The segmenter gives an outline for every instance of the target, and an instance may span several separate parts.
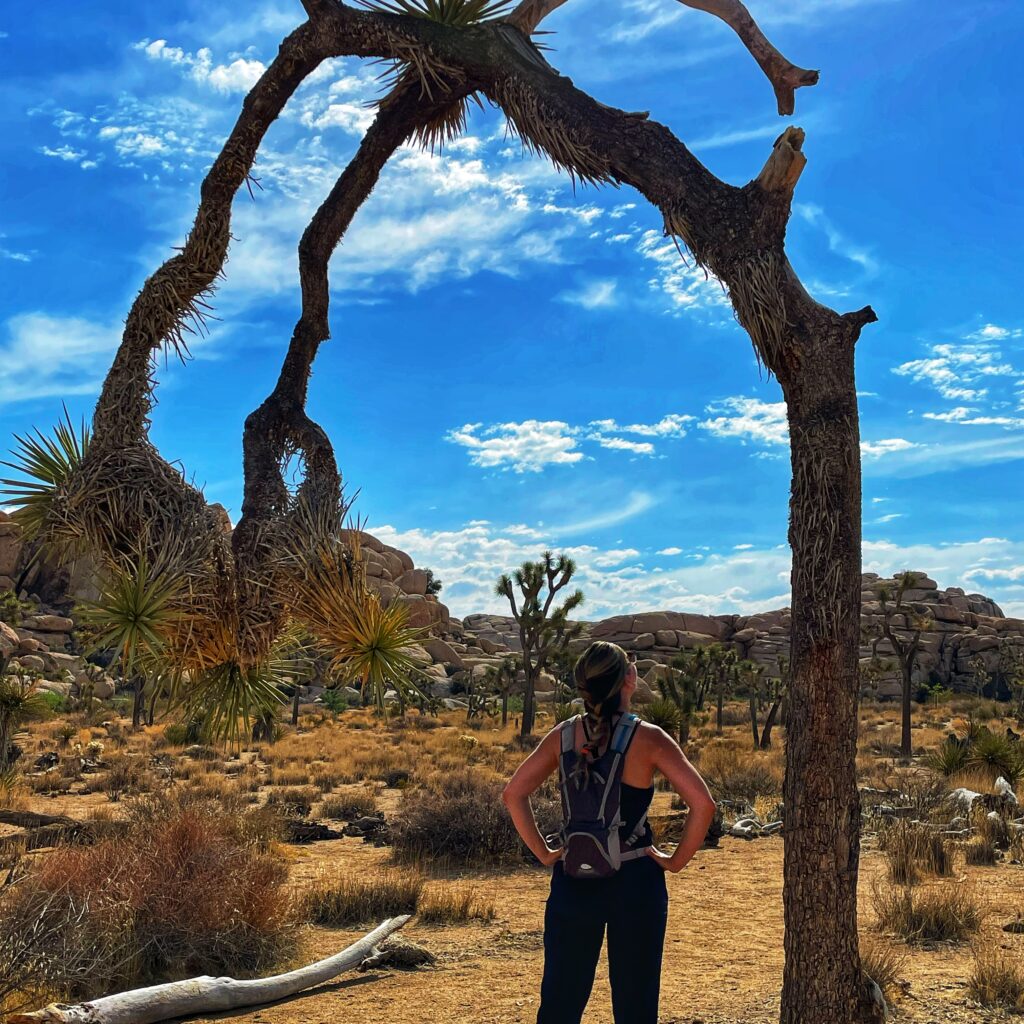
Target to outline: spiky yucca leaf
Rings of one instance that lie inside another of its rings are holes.
[[[44,693],[39,688],[38,680],[15,676],[0,676],[0,719],[12,725],[18,724],[36,718],[48,718],[52,712],[51,706],[46,699]]]
[[[65,407],[64,418],[57,423],[49,437],[37,429],[25,436],[15,435],[15,447],[11,453],[13,460],[0,463],[22,475],[16,479],[0,479],[0,493],[6,502],[16,506],[12,518],[21,526],[26,539],[32,540],[42,536],[46,528],[57,491],[81,463],[88,451],[91,436],[89,427],[83,420],[78,430],[74,426]]]
[[[424,637],[426,629],[409,626],[407,609],[396,601],[386,607],[379,596],[367,587],[358,529],[346,531],[348,543],[308,521],[309,530],[296,530],[282,559],[282,570],[289,578],[288,595],[291,615],[310,633],[319,648],[331,661],[331,668],[345,680],[361,683],[364,702],[369,698],[382,711],[385,693],[390,686],[412,701],[421,701],[425,698],[412,678],[421,670],[412,648]]]
[[[130,677],[137,672],[156,672],[163,674],[167,669],[167,640],[185,614],[177,601],[186,586],[186,579],[171,565],[152,567],[146,556],[141,554],[125,560],[123,565],[109,567],[101,580],[99,600],[81,603],[79,613],[80,621],[91,630],[90,652],[109,651],[120,665],[124,677]]]
[[[358,0],[360,6],[376,13],[403,15],[432,21],[452,27],[460,28],[503,17],[512,9],[511,0]]]
[[[258,663],[244,663],[236,659],[227,660],[200,673],[193,679],[181,680],[172,699],[172,706],[181,707],[185,718],[203,720],[205,736],[237,748],[241,737],[241,726],[248,733],[254,720],[266,715],[273,715],[284,702],[281,686],[294,677],[308,662],[305,649],[296,630],[291,629],[282,634],[266,658]]]

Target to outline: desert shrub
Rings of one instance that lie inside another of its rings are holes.
[[[341,774],[330,767],[326,765],[318,765],[313,767],[309,778],[309,782],[322,793],[326,793],[333,789],[341,781]]]
[[[874,904],[880,928],[896,935],[910,943],[937,941],[963,942],[979,930],[983,917],[983,912],[971,891],[962,885],[943,884],[920,889],[905,887],[886,890],[875,888]]]
[[[943,777],[953,777],[968,769],[969,755],[967,747],[950,736],[938,749],[928,753],[922,760],[922,764],[930,770]]]
[[[753,751],[719,743],[713,743],[700,750],[700,771],[716,800],[728,800],[753,805],[758,798],[780,796],[782,791],[782,770],[777,757],[773,752]]]
[[[301,788],[281,789],[273,790],[268,794],[266,803],[270,806],[280,807],[286,815],[294,817],[308,817],[319,794],[315,788],[307,786]]]
[[[861,937],[860,950],[862,969],[867,976],[878,985],[887,1001],[891,1002],[899,990],[899,983],[907,965],[907,958],[905,954],[890,943],[873,936]]]
[[[424,883],[423,878],[416,874],[391,871],[383,871],[368,877],[361,876],[319,877],[301,899],[301,913],[303,918],[311,923],[329,927],[344,927],[379,923],[383,919],[397,915],[415,913]]]
[[[993,733],[987,729],[981,729],[970,744],[967,768],[988,773],[993,781],[997,776],[1003,776],[1012,786],[1024,779],[1024,751],[1021,743],[1012,741],[1004,735]]]
[[[648,704],[640,707],[638,713],[642,719],[661,728],[674,737],[678,734],[682,716],[679,706],[670,700],[663,698],[658,698]]]
[[[349,821],[374,814],[377,809],[377,803],[375,795],[370,791],[361,787],[353,786],[324,798],[319,805],[319,812],[321,816],[334,820]]]
[[[890,880],[897,885],[911,885],[917,882],[919,868],[936,875],[947,876],[953,872],[953,857],[950,845],[941,835],[921,823],[899,820],[891,823],[879,832],[879,847],[887,856]]]
[[[310,772],[305,768],[273,768],[268,784],[276,786],[289,786],[294,787],[307,785],[310,781]]]
[[[111,802],[117,802],[125,796],[143,792],[151,786],[152,779],[147,773],[145,765],[139,758],[124,756],[112,760],[106,773],[98,778],[97,783]]]
[[[964,846],[965,863],[969,866],[995,866],[998,861],[998,850],[992,842],[983,837],[976,837]]]
[[[217,804],[150,798],[129,810],[124,833],[88,846],[62,846],[34,862],[0,906],[0,935],[11,932],[26,915],[33,915],[43,933],[54,935],[38,952],[68,966],[50,987],[66,999],[88,999],[105,992],[199,974],[253,974],[275,965],[294,948],[284,865],[252,839],[243,820]],[[85,959],[90,965],[86,972],[74,968]]]
[[[466,889],[454,890],[444,889],[424,892],[418,902],[417,913],[420,922],[424,924],[458,924],[473,920],[492,921],[496,915],[495,907],[490,901],[481,898],[471,890]]]
[[[1024,962],[1019,955],[1009,954],[990,945],[976,950],[973,968],[968,978],[968,995],[984,1007],[1012,1011],[1024,1011]]]
[[[501,800],[502,781],[470,770],[432,777],[424,786],[404,791],[392,827],[394,850],[397,856],[406,860],[445,860],[452,864],[465,865],[514,862],[522,859],[525,849]],[[538,792],[532,802],[542,834],[557,831],[561,826],[560,810],[553,796]]]

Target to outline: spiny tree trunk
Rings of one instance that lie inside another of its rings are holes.
[[[835,1024],[862,1019],[863,989],[858,949],[857,902],[860,810],[855,768],[859,675],[858,666],[861,553],[861,490],[858,413],[854,375],[854,347],[862,322],[874,318],[868,312],[846,319],[808,302],[795,317],[777,371],[787,400],[793,477],[789,533],[793,552],[791,654],[784,793],[786,818],[784,873],[785,961],[781,1024]]]
[[[905,659],[901,659],[901,674],[902,678],[901,701],[901,757],[908,760],[912,755],[912,665]]]

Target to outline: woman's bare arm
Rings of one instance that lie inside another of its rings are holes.
[[[558,767],[561,743],[559,729],[555,728],[545,737],[538,746],[520,765],[503,790],[502,799],[508,809],[517,831],[530,850],[541,863],[547,866],[554,864],[561,856],[561,851],[549,847],[539,830],[530,803],[530,797]]]
[[[653,747],[652,765],[662,773],[687,806],[689,811],[678,845],[671,855],[665,854],[651,847],[648,853],[666,870],[677,872],[686,866],[703,843],[716,811],[716,805],[704,781],[687,759],[678,744],[660,728],[652,735]]]

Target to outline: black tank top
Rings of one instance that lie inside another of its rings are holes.
[[[631,786],[623,782],[620,789],[620,810],[623,822],[623,827],[619,834],[624,838],[629,836],[643,815],[649,808],[653,799],[654,789],[653,785],[645,788]],[[641,847],[653,844],[653,832],[649,823],[645,823],[645,829],[638,843],[633,845]]]

